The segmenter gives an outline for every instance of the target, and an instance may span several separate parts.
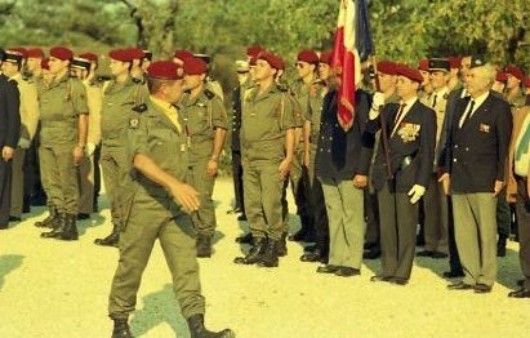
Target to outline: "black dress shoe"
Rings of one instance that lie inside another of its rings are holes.
[[[375,275],[370,278],[370,281],[375,282],[383,281],[384,282],[389,282],[392,277],[389,276]]]
[[[444,259],[448,257],[448,254],[442,252],[434,251],[431,257],[434,259]]]
[[[409,280],[404,278],[396,277],[391,277],[388,281],[392,284],[403,286],[408,284]]]
[[[339,266],[331,265],[328,264],[328,265],[318,267],[316,271],[317,273],[332,274],[336,273],[340,268]]]
[[[363,253],[363,259],[368,259],[370,260],[379,258],[381,256],[381,252],[380,248],[376,247],[374,248],[373,248],[369,251]]]
[[[9,222],[19,222],[21,221],[21,217],[11,216],[9,216]]]
[[[307,252],[303,254],[300,258],[300,261],[305,262],[320,262],[320,261],[322,257],[320,251],[321,250],[317,250],[313,252]]]
[[[521,289],[514,291],[510,292],[508,295],[508,297],[513,298],[530,298],[530,291],[529,289],[521,288]]]
[[[462,282],[460,282],[453,284],[447,285],[447,288],[450,290],[470,290],[475,288],[475,286],[467,284],[461,281]]]
[[[432,257],[435,252],[433,251],[428,250],[424,250],[419,252],[415,255],[417,256],[420,257]]]
[[[476,284],[474,288],[476,294],[477,293],[487,293],[491,292],[492,288],[493,287],[483,284],[479,284],[481,283],[477,284]]]
[[[465,276],[463,272],[464,271],[445,271],[447,272],[443,272],[443,277],[446,278],[458,278],[463,277]]]
[[[360,270],[354,268],[348,267],[339,267],[339,268],[335,273],[336,276],[347,277],[351,277],[360,275]]]

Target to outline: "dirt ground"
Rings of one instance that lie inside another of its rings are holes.
[[[365,261],[360,277],[345,278],[315,274],[316,264],[299,262],[302,246],[289,242],[289,255],[281,259],[279,268],[270,270],[251,266],[239,266],[232,263],[233,258],[241,254],[242,248],[233,241],[247,225],[237,222],[235,216],[226,214],[233,197],[231,179],[223,178],[217,182],[214,199],[217,203],[218,228],[214,257],[200,261],[203,291],[207,301],[206,325],[212,329],[232,328],[240,338],[322,338],[391,337],[528,337],[530,330],[530,300],[511,300],[506,296],[521,276],[517,254],[517,243],[510,242],[507,257],[499,260],[498,281],[491,294],[477,295],[468,291],[448,291],[441,275],[447,268],[447,261],[417,257],[410,284],[404,287],[372,282],[368,279],[381,268],[379,261]],[[105,208],[90,220],[80,222],[80,240],[76,242],[62,242],[38,237],[41,231],[32,224],[46,216],[44,208],[35,208],[33,213],[7,231],[0,231],[0,338],[67,337],[111,337],[112,323],[107,316],[107,299],[118,256],[117,249],[95,246],[92,241],[110,232],[109,210]],[[137,310],[131,319],[132,331],[136,337],[188,337],[186,324],[180,313],[172,292],[171,279],[160,248],[156,246],[144,276],[138,296]],[[296,217],[291,215],[292,232],[298,227]],[[103,195],[99,205],[107,207],[106,199]]]

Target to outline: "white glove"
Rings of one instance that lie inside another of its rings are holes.
[[[412,205],[413,204],[417,203],[425,193],[426,189],[425,187],[417,184],[415,185],[414,185],[408,193],[408,196],[412,196],[411,197],[410,201]]]
[[[93,155],[96,147],[97,146],[93,143],[87,143],[85,150],[86,152],[86,156],[89,157]]]
[[[380,92],[376,92],[373,96],[372,100],[372,105],[371,109],[369,113],[369,118],[372,120],[376,119],[379,115],[382,108],[385,104],[385,99],[384,94]]]
[[[27,139],[23,138],[20,138],[18,143],[18,147],[24,149],[29,149],[30,145],[31,145],[31,141]]]

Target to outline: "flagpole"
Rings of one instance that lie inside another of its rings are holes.
[[[383,147],[384,155],[385,162],[387,170],[387,175],[388,179],[393,179],[393,176],[390,164],[390,152],[389,145],[388,132],[386,126],[386,122],[384,114],[383,115],[382,110],[379,115],[381,126],[381,131]],[[375,53],[370,56],[370,58],[373,66],[375,83],[377,92],[381,91],[379,78],[378,75],[377,65]],[[382,107],[378,107],[380,110],[384,107],[380,106]]]

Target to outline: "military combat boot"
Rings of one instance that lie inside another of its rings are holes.
[[[286,241],[287,233],[283,233],[281,238],[279,242],[278,240],[277,251],[278,258],[279,257],[283,257],[287,255],[287,246]]]
[[[225,329],[219,332],[213,332],[206,329],[204,325],[204,317],[201,313],[196,315],[194,315],[187,319],[188,324],[191,338],[231,338],[235,337],[234,333],[229,329]]]
[[[199,233],[197,237],[196,244],[197,257],[200,258],[207,258],[211,257],[211,240],[212,236],[205,234],[201,234]]]
[[[111,246],[118,247],[119,237],[120,233],[118,224],[113,224],[113,228],[112,231],[107,237],[103,238],[99,238],[94,240],[94,243],[98,245],[105,246]]]
[[[46,218],[42,221],[35,222],[34,225],[37,227],[42,227],[55,228],[55,223],[59,222],[59,217],[57,209],[54,205],[50,205],[49,208],[49,214],[47,218]]]
[[[279,241],[276,241],[269,238],[267,244],[265,251],[265,252],[262,256],[260,261],[258,263],[259,266],[264,267],[277,267],[279,262],[277,249]]]
[[[240,264],[246,264],[248,265],[257,263],[261,260],[262,256],[265,252],[267,242],[267,238],[261,237],[254,240],[255,244],[248,253],[245,257],[236,257],[233,263]]]
[[[62,231],[62,230],[66,223],[66,214],[60,213],[57,215],[57,219],[53,224],[53,228],[51,231],[47,232],[41,233],[41,237],[46,238],[54,238],[58,236]]]
[[[130,331],[127,319],[113,319],[114,321],[114,326],[111,338],[134,338]]]
[[[78,240],[78,233],[76,223],[77,219],[77,215],[75,214],[65,214],[65,216],[66,222],[65,222],[61,232],[55,238],[62,240],[68,240],[66,241],[74,240]]]

